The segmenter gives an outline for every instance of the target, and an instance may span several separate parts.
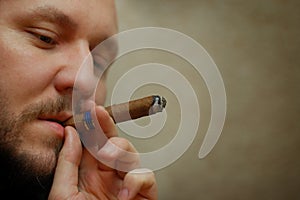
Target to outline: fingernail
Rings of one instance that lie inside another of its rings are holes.
[[[129,193],[128,189],[125,188],[121,190],[118,195],[118,199],[121,200],[128,200]]]

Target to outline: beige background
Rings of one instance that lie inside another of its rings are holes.
[[[131,68],[137,65],[150,62],[156,62],[166,64],[173,67],[185,75],[193,85],[200,102],[201,115],[200,128],[197,136],[193,143],[183,156],[170,166],[156,172],[159,189],[159,200],[194,200],[273,199],[300,199],[300,161],[299,157],[300,149],[300,125],[299,121],[300,107],[300,0],[282,0],[228,0],[224,1],[204,0],[118,0],[119,22],[120,31],[138,27],[153,26],[165,27],[179,31],[191,37],[201,44],[209,53],[217,65],[223,77],[227,93],[228,109],[225,125],[219,141],[211,153],[204,160],[199,160],[197,155],[210,119],[210,103],[207,89],[200,76],[196,76],[190,65],[176,56],[163,52],[147,50],[132,53],[117,61],[110,71],[108,84],[111,96],[112,88],[118,79]],[[130,138],[140,152],[147,152],[163,146],[174,137],[178,126],[180,108],[175,95],[165,88],[154,85],[146,85],[135,92],[135,97],[156,93],[166,96],[168,100],[167,112],[168,116],[165,128],[159,135],[146,141]],[[142,125],[150,122],[145,119],[137,122]]]

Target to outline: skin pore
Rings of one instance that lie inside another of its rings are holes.
[[[59,0],[44,1],[40,0],[5,1],[1,0],[0,5],[0,105],[2,110],[0,114],[0,162],[1,166],[0,179],[0,192],[14,194],[21,193],[23,198],[38,193],[44,197],[48,194],[52,184],[59,151],[64,141],[64,129],[59,123],[71,117],[72,89],[81,90],[84,98],[89,98],[92,94],[90,87],[96,80],[92,66],[86,79],[79,80],[78,88],[73,88],[77,72],[82,62],[96,45],[116,32],[116,19],[113,0],[91,0],[87,1]],[[103,80],[99,82],[97,103],[103,104],[106,95],[105,84]]]

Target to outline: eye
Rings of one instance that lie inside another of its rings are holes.
[[[94,60],[93,64],[94,62],[94,75],[97,77],[102,76],[104,73],[106,69],[104,64],[103,66],[103,64],[98,62]]]
[[[103,68],[102,64],[99,63],[94,60],[94,68],[101,71],[103,70]]]
[[[93,60],[94,72],[95,76],[99,76],[103,74],[103,73],[106,69],[107,68],[107,64],[105,60],[105,58],[104,60],[101,56],[95,55],[93,55]]]
[[[56,44],[55,40],[50,37],[42,35],[37,35],[38,38],[42,41],[48,44],[54,45],[55,44]]]
[[[54,46],[58,44],[58,35],[53,32],[48,30],[37,28],[28,28],[26,31],[34,37],[31,37],[31,38],[34,44],[38,47],[44,49],[50,49],[56,47]]]
[[[57,44],[56,40],[54,39],[50,36],[48,36],[44,34],[36,33],[31,33],[43,44],[41,45],[46,45],[47,47],[51,47]]]

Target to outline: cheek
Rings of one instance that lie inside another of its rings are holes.
[[[43,89],[49,80],[49,79],[45,74],[45,70],[41,68],[43,68],[46,62],[41,54],[26,42],[26,40],[20,38],[17,34],[13,33],[5,33],[0,31],[0,75],[0,90],[4,91],[8,96],[11,105],[16,109],[20,105],[28,103],[30,99],[34,98],[40,94],[42,89]]]

